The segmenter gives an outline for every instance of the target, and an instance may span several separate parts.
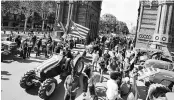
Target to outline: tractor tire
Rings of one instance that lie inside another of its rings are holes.
[[[28,71],[26,74],[23,74],[25,75],[21,78],[20,82],[20,86],[25,89],[31,88],[33,85],[32,81],[31,81],[35,76],[35,71],[33,70]]]
[[[82,58],[79,58],[76,63],[75,66],[77,68],[75,68],[79,74],[80,73],[81,73],[84,67],[84,62]]]
[[[57,80],[53,78],[48,78],[50,79],[46,79],[42,84],[39,89],[38,94],[40,98],[44,99],[48,99],[54,92],[56,88],[57,84]],[[50,87],[51,87],[51,88],[50,89]]]
[[[170,90],[168,87],[167,87],[161,84],[154,84],[150,85],[147,96],[146,98],[148,98],[145,100],[153,100],[153,97],[157,98],[165,96],[166,93],[171,91]]]

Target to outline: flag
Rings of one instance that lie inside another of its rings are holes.
[[[85,39],[86,38],[88,33],[90,29],[81,25],[76,23],[72,21],[70,21],[69,31],[70,30],[68,33],[71,37],[72,36]]]

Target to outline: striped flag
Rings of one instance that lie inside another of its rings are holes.
[[[85,39],[86,38],[88,33],[90,29],[81,25],[76,23],[72,21],[70,21],[70,27],[69,25],[70,31],[67,33],[71,36],[72,36]]]

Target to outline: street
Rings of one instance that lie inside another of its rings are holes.
[[[42,57],[35,58],[35,54],[32,54],[30,59],[25,60],[25,61],[20,58],[15,58],[13,62],[7,62],[7,60],[1,63],[1,85],[2,89],[1,90],[2,100],[43,100],[37,95],[38,87],[28,90],[25,91],[25,90],[20,87],[19,82],[21,78],[26,72],[35,68],[41,63],[45,60],[45,58],[41,56]],[[59,84],[54,93],[49,100],[63,100],[65,90],[64,92],[64,90],[63,81],[62,83],[58,76],[56,78]],[[81,100],[83,99],[82,88],[78,92],[76,100]],[[82,51],[85,49],[81,46],[83,45],[78,45],[78,49],[74,49],[74,51]],[[104,85],[102,84],[98,84],[100,87],[98,88],[96,89],[99,91],[104,88],[100,86]],[[100,93],[97,95],[105,96],[104,92],[103,90],[103,94],[101,93]],[[83,86],[82,84],[80,85]],[[89,56],[91,56],[90,54]],[[82,83],[82,81],[80,82]],[[82,48],[84,49],[81,49]]]
[[[2,89],[1,90],[2,100],[43,100],[38,96],[37,92],[39,87],[36,87],[25,91],[24,89],[20,87],[19,82],[21,78],[26,72],[35,68],[41,63],[45,60],[45,58],[41,56],[42,57],[35,58],[35,54],[32,54],[30,59],[25,60],[25,61],[20,58],[15,58],[13,62],[8,62],[6,61],[1,63],[1,85]],[[57,77],[54,77],[57,79],[58,83],[59,84],[54,93],[49,99],[50,100],[63,100],[65,90],[64,92],[64,89],[63,82],[60,80],[58,75]],[[109,77],[109,75],[104,75],[104,82],[102,83],[97,83],[96,89],[97,93],[98,97],[99,95],[100,100],[105,100],[106,94],[106,84],[107,80]],[[82,78],[81,81],[81,87],[76,97],[76,100],[83,100],[82,87],[83,87],[82,82]],[[143,85],[141,83],[137,84],[140,86],[140,91],[141,97],[139,98],[145,98],[145,93],[141,93],[144,91],[145,92],[144,89]],[[81,51],[81,53],[84,49],[82,45],[78,45],[78,48],[73,50],[74,51]],[[85,63],[89,63],[89,62],[91,58],[91,54],[87,54],[89,60],[86,60]],[[87,94],[86,99],[89,100],[88,95],[90,94]],[[143,99],[138,99],[141,100]]]

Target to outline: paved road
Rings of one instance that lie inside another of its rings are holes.
[[[24,60],[23,60],[20,58],[15,58],[13,62],[6,61],[6,62],[1,63],[1,97],[2,95],[1,99],[4,100],[43,100],[37,96],[38,87],[26,91],[20,87],[19,82],[22,76],[28,71],[36,67],[45,60],[47,60],[43,57],[37,58],[36,59],[34,54],[32,54],[30,59]],[[56,77],[57,80],[59,85],[58,86],[56,89],[56,90],[49,100],[63,100],[64,92],[63,82],[58,78],[60,77]],[[97,86],[97,93],[99,96],[100,100],[105,100],[106,93],[105,95],[106,89],[106,82],[108,77],[108,75],[105,75],[106,78],[105,78],[103,83],[98,83]],[[82,87],[78,92],[76,99],[77,100],[83,100],[82,91]],[[82,51],[84,50],[82,45],[78,45],[78,49],[73,50],[75,51]],[[91,55],[89,54],[87,55],[90,60],[91,56]],[[89,100],[89,98],[87,98],[89,94],[88,94],[86,98],[86,100]],[[143,94],[142,92],[141,95]]]
[[[37,58],[36,59],[34,54],[32,54],[30,59],[24,60],[23,60],[20,58],[16,58],[12,59],[15,61],[8,60],[8,59],[1,63],[1,84],[1,92],[2,100],[42,100],[37,95],[38,88],[37,87],[26,91],[20,87],[19,82],[21,78],[24,74],[25,73],[30,70],[36,67],[45,60],[47,60],[43,57]],[[59,85],[58,86],[56,89],[56,90],[49,100],[63,100],[64,92],[63,82],[58,78],[60,77],[56,77],[57,80]],[[83,99],[82,92],[82,88],[81,88],[78,93],[76,100],[81,100]],[[73,50],[75,51],[82,51],[84,50],[82,45],[78,45],[78,49]],[[91,55],[87,55],[89,59],[91,58]],[[89,60],[88,61],[89,63]]]

